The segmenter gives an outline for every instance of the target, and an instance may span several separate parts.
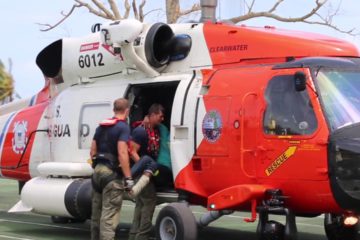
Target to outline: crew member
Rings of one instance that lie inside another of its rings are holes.
[[[93,192],[92,197],[91,240],[113,240],[115,236],[115,231],[120,219],[120,211],[122,203],[124,190],[129,189],[133,186],[134,182],[131,177],[128,150],[128,145],[130,130],[129,126],[125,121],[129,112],[129,105],[126,99],[120,98],[115,100],[113,109],[114,113],[114,117],[101,122],[95,133],[91,146],[90,154],[93,161],[94,172],[92,178]]]
[[[129,235],[130,235],[129,240],[145,240],[149,239],[152,227],[152,219],[156,204],[156,191],[154,183],[149,179],[156,169],[157,168],[147,168],[148,171],[142,175],[137,183],[130,192],[138,194],[136,197],[136,203],[133,222]],[[158,156],[160,147],[160,136],[158,128],[157,128],[164,119],[164,108],[159,104],[153,104],[149,109],[148,114],[149,124],[143,124],[137,127],[133,130],[130,143],[131,147],[131,157],[136,162],[142,161],[149,162],[156,160]],[[139,185],[141,190],[136,190]],[[160,169],[160,175],[162,174]]]

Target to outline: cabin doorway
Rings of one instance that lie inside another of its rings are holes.
[[[155,83],[144,84],[130,85],[125,97],[128,99],[131,106],[130,111],[129,117],[131,126],[135,122],[143,120],[147,113],[150,106],[155,103],[161,104],[165,109],[165,115],[163,124],[170,130],[170,125],[172,109],[175,94],[177,87],[179,83],[177,80],[173,82],[169,82]]]
[[[160,149],[157,161],[159,165],[159,174],[154,180],[157,191],[165,192],[172,191],[174,187],[170,153],[170,129],[172,108],[175,94],[180,81],[175,82],[168,82],[132,85],[128,89],[126,96],[131,106],[129,115],[130,125],[133,129],[138,126],[147,114],[150,106],[155,103],[160,104],[165,108],[164,117],[163,126],[159,127],[160,133]]]

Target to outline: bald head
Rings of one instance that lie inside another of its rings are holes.
[[[127,109],[129,108],[129,104],[127,99],[121,98],[114,100],[114,102],[113,109],[114,113],[124,114]]]

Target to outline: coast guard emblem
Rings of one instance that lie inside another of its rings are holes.
[[[202,125],[202,131],[205,138],[205,139],[211,143],[215,143],[220,137],[222,132],[222,128],[223,126],[221,116],[218,111],[214,110],[207,112],[203,120]]]
[[[27,121],[17,121],[19,122],[15,122],[14,125],[13,131],[14,135],[12,139],[12,147],[13,151],[17,154],[22,154],[24,150],[28,139],[26,136],[27,129],[28,123]]]

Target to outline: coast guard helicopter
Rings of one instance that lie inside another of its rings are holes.
[[[144,24],[135,20],[123,20],[101,25],[99,31],[82,38],[65,38],[52,43],[40,52],[36,61],[45,77],[45,87],[30,99],[13,102],[0,107],[0,177],[18,180],[22,198],[10,211],[29,211],[52,216],[53,221],[85,220],[90,217],[92,167],[88,162],[90,145],[95,129],[100,121],[112,114],[111,104],[117,97],[126,97],[131,103],[130,122],[142,119],[148,108],[154,101],[166,107],[166,124],[170,130],[170,145],[174,187],[171,191],[159,192],[159,202],[170,202],[160,212],[156,221],[156,231],[158,239],[196,239],[198,227],[203,227],[222,216],[237,211],[250,211],[248,222],[258,221],[257,239],[297,239],[296,216],[313,217],[325,213],[325,231],[329,240],[359,239],[360,178],[360,61],[358,49],[344,41],[316,34],[282,30],[271,27],[259,28],[236,26],[214,21],[216,0],[203,5],[203,22],[169,25],[162,23]],[[206,207],[210,211],[197,221],[187,204],[194,204]],[[285,225],[269,219],[269,214],[284,214]]]

